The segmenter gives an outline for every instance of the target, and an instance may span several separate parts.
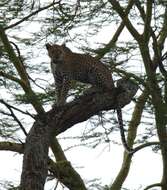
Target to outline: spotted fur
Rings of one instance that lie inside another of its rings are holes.
[[[57,90],[57,94],[58,104],[62,106],[65,102],[67,95],[68,92],[70,88],[70,84],[71,80],[74,80],[79,81],[83,83],[87,83],[98,88],[105,90],[112,90],[114,87],[114,83],[110,72],[108,68],[97,59],[89,55],[85,54],[73,53],[70,49],[63,45],[62,46],[55,44],[54,45],[46,44],[49,56],[51,59],[51,66],[54,77]]]
[[[70,88],[70,84],[71,80],[75,80],[83,83],[87,83],[92,85],[94,87],[101,89],[105,90],[103,91],[113,90],[114,86],[114,81],[113,81],[111,73],[109,69],[97,59],[89,55],[85,54],[74,53],[68,48],[64,45],[60,45],[54,44],[55,45],[46,44],[46,47],[48,51],[48,54],[51,59],[51,66],[53,75],[55,80],[57,99],[57,105],[61,105],[65,104],[67,94]],[[128,152],[131,152],[131,150],[127,145],[124,133],[122,116],[121,107],[120,109],[118,105],[117,114],[118,118],[118,122],[120,126],[122,141],[124,146]]]

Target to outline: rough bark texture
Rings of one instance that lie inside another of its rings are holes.
[[[117,108],[118,102],[121,107],[123,107],[129,103],[130,103],[132,97],[135,95],[138,88],[136,85],[127,80],[124,80],[125,82],[122,81],[119,85],[120,88],[115,88],[114,91],[105,93],[95,93],[87,95],[85,95],[74,101],[65,105],[65,106],[60,108],[56,107],[51,110],[47,113],[48,121],[50,121],[49,126],[50,128],[51,126],[51,134],[54,136],[59,134],[65,131],[74,125],[80,122],[82,122],[86,120],[92,116],[98,114],[99,112],[100,111],[105,110],[105,111]],[[121,88],[121,84],[125,85],[125,89]]]
[[[56,164],[51,160],[49,160],[49,171],[62,183],[71,190],[87,190],[83,181],[80,176],[73,168],[70,162],[65,161],[61,161]]]
[[[25,145],[24,153],[23,166],[21,180],[21,190],[35,190],[42,189],[44,188],[45,180],[47,176],[48,158],[49,138],[49,134],[47,128],[49,127],[39,120],[37,120],[34,124],[27,137]]]
[[[42,122],[40,116],[34,124],[27,137],[24,154],[23,165],[23,169],[21,179],[21,190],[43,190],[45,182],[47,176],[48,164],[48,151],[50,140],[55,136],[65,131],[74,125],[78,123],[86,120],[100,111],[105,110],[116,109],[118,104],[123,107],[130,102],[132,98],[136,93],[138,88],[135,84],[126,79],[122,80],[119,86],[120,88],[115,90],[111,92],[104,93],[98,94],[100,93],[95,93],[83,96],[72,102],[67,104],[63,107],[55,107],[44,115]],[[120,90],[121,87],[126,87],[121,89]],[[73,189],[78,189],[76,188],[70,188]]]

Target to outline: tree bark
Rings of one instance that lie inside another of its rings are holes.
[[[99,113],[99,111],[105,110],[116,109],[118,104],[117,105],[117,101],[121,107],[123,107],[130,102],[132,98],[136,93],[138,89],[137,85],[136,85],[130,81],[125,79],[121,79],[121,84],[125,85],[126,88],[119,90],[115,88],[112,92],[100,93],[96,93],[85,95],[72,102],[67,104],[63,107],[55,107],[48,112],[43,117],[43,120],[41,120],[42,117],[38,117],[28,135],[26,141],[24,153],[23,164],[23,168],[21,178],[21,190],[43,190],[45,182],[47,176],[48,164],[48,151],[49,145],[51,141],[50,140],[59,134],[65,131],[74,125],[78,123],[86,120],[92,116]]]
[[[23,190],[40,190],[44,189],[45,180],[47,176],[48,161],[48,157],[49,139],[49,131],[47,130],[48,126],[44,123],[39,120],[37,120],[34,124],[27,137],[24,150],[23,167],[22,171],[20,189]]]

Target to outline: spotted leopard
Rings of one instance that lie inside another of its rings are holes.
[[[53,75],[55,80],[57,99],[57,105],[61,105],[65,104],[66,99],[70,86],[71,80],[75,80],[83,83],[87,83],[92,85],[93,87],[101,89],[105,91],[112,90],[114,89],[114,82],[112,77],[111,72],[108,68],[108,67],[101,63],[99,60],[92,56],[87,54],[73,53],[69,48],[64,45],[51,44],[47,43],[46,46],[48,53],[48,54],[51,59],[51,67]],[[117,111],[118,121],[120,128],[121,132],[121,136],[123,144],[128,153],[132,153],[132,151],[128,146],[125,137],[124,133],[122,115],[121,109],[118,105]]]

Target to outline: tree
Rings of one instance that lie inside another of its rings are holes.
[[[130,147],[135,146],[135,152],[152,145],[155,151],[160,151],[162,158],[163,169],[162,180],[145,188],[148,189],[159,186],[163,190],[167,190],[167,149],[166,145],[167,137],[166,125],[167,121],[167,80],[165,42],[167,34],[167,8],[166,1],[140,0],[118,1],[114,0],[102,1],[55,1],[48,3],[37,1],[16,1],[9,0],[0,2],[0,85],[2,92],[0,101],[1,109],[1,114],[0,123],[2,140],[7,139],[0,142],[0,150],[8,150],[24,154],[23,167],[22,171],[20,189],[24,190],[43,189],[47,177],[56,178],[69,189],[73,190],[78,189],[84,190],[88,189],[80,175],[75,170],[67,159],[56,137],[59,134],[67,130],[75,124],[86,120],[102,111],[106,110],[116,109],[117,105],[115,101],[115,95],[121,107],[129,104],[135,93],[130,87],[136,87],[136,83],[140,88],[140,94],[133,102],[133,112],[128,124],[127,142]],[[126,77],[126,79],[120,79],[127,85],[126,88],[118,93],[117,88],[113,92],[97,93],[82,95],[82,91],[88,87],[74,84],[74,88],[71,92],[70,96],[75,97],[73,101],[67,104],[63,107],[54,107],[47,111],[47,106],[53,104],[54,96],[54,88],[45,77],[48,72],[48,63],[44,63],[43,60],[38,60],[40,47],[40,57],[44,49],[44,45],[46,41],[61,41],[65,38],[69,45],[77,44],[75,46],[83,52],[88,52],[105,62],[117,76]],[[102,189],[119,190],[125,181],[130,169],[131,164],[131,160],[135,153],[131,154],[124,152],[122,167],[112,184]],[[117,26],[108,43],[100,42],[96,43],[90,40],[109,27]],[[149,125],[149,122],[142,123],[142,116],[147,113],[152,116],[155,121],[155,126]],[[142,138],[138,137],[139,145],[134,144],[139,124],[145,127]],[[20,142],[16,141],[16,135],[18,130],[22,130],[25,136],[26,141]],[[114,125],[105,131],[108,138],[112,135]],[[27,117],[32,125],[27,133],[25,122]],[[48,156],[48,152],[50,146],[56,162]],[[95,133],[91,136],[98,138],[102,138],[103,133]],[[121,35],[129,35],[128,39],[121,40]],[[157,142],[148,139],[153,136],[157,137]],[[139,70],[138,65],[145,69]]]

